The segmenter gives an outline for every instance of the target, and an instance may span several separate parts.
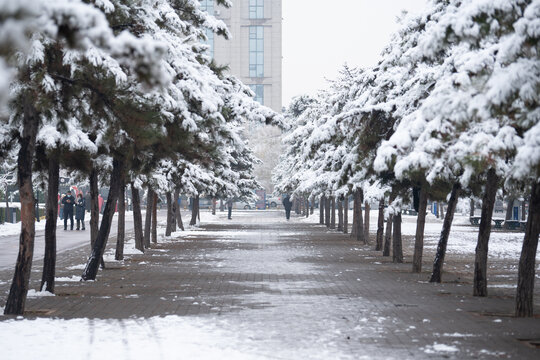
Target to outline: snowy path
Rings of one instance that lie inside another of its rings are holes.
[[[467,280],[456,280],[454,272],[443,275],[450,281],[439,285],[426,284],[427,273],[410,274],[410,264],[394,264],[346,236],[313,224],[316,218],[284,220],[281,212],[234,212],[230,222],[220,213],[215,217],[202,213],[202,227],[175,233],[144,253],[131,255],[123,262],[108,262],[108,270],[100,271],[97,282],[82,283],[78,281],[86,253],[73,251],[69,265],[58,270],[57,296],[33,297],[28,300],[26,319],[0,321],[0,345],[5,359],[37,358],[48,359],[76,358],[153,359],[392,359],[415,358],[486,359],[497,357],[521,359],[536,358],[537,352],[516,340],[540,335],[538,319],[516,319],[506,316],[513,310],[512,288],[490,289],[492,297],[482,299],[470,297],[471,289]],[[470,261],[468,255],[446,264],[449,270]],[[505,266],[500,271],[513,277],[516,271]],[[8,287],[0,284],[1,295]]]

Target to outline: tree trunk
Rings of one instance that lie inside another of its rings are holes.
[[[92,168],[89,178],[90,186],[90,238],[91,251],[97,238],[99,230],[99,198],[98,177],[98,173],[94,165]],[[100,262],[102,268],[105,268],[104,259],[101,257]]]
[[[113,217],[115,212],[116,203],[120,192],[120,187],[124,180],[124,159],[117,157],[113,157],[113,166],[110,183],[110,188],[103,215],[101,225],[85,269],[82,276],[82,280],[95,280],[97,275],[99,262],[103,255],[109,235]]]
[[[12,221],[10,217],[9,197],[9,185],[6,185],[5,196],[6,205],[5,216],[5,222],[10,223],[12,223]]]
[[[59,163],[58,154],[53,154],[49,156],[48,163],[48,184],[46,210],[45,241],[45,248],[43,270],[42,278],[40,288],[41,292],[45,286],[45,290],[51,293],[54,293],[55,287],[55,275],[56,253],[56,236],[58,205],[59,175]]]
[[[506,211],[505,220],[512,220],[513,216],[513,205],[515,198],[511,197],[510,196],[507,200],[507,207]]]
[[[325,195],[322,195],[320,199],[320,224],[323,225],[324,223],[324,219],[325,219],[324,215],[325,203],[325,199],[326,199]]]
[[[401,234],[401,228],[402,216],[400,210],[397,215],[394,215],[393,220],[393,254],[392,258],[394,263],[403,263],[402,237]]]
[[[182,219],[181,214],[181,209],[178,205],[175,213],[176,217],[176,221],[178,225],[178,226],[182,231],[186,230],[184,228]],[[179,189],[176,189],[175,192],[175,198],[178,199],[180,194],[178,193],[180,192]],[[214,205],[214,209],[215,211],[215,207]],[[214,214],[215,216],[215,212],[214,210]],[[214,204],[215,206],[215,201]]]
[[[223,200],[224,199],[220,199],[220,212],[223,212],[225,210],[225,206]]]
[[[343,231],[343,202],[342,197],[340,197],[337,202],[338,216],[338,222],[337,231]]]
[[[19,241],[19,250],[12,282],[4,311],[4,315],[23,315],[29,284],[33,256],[35,232],[34,199],[32,180],[32,167],[37,133],[39,121],[36,110],[31,102],[35,100],[28,95],[24,102],[24,111],[21,137],[19,141],[20,145],[17,162],[17,168],[18,174],[17,178],[18,184],[21,207],[21,231]]]
[[[314,213],[314,198],[312,195],[310,203],[310,214],[313,215]]]
[[[152,228],[151,232],[152,238],[152,243],[156,244],[157,242],[157,204],[158,196],[156,192],[153,192],[152,209]]]
[[[389,214],[388,216],[386,229],[385,236],[385,240],[383,252],[383,256],[390,256],[390,251],[392,236],[393,215]]]
[[[428,200],[426,185],[422,185],[420,189],[419,200],[419,205],[416,230],[413,260],[412,268],[412,272],[420,273],[422,269],[423,248],[424,238],[424,232],[426,215],[427,205],[427,198]]]
[[[172,195],[170,191],[166,191],[167,210],[167,214],[166,229],[165,236],[170,236],[172,232],[173,224],[173,216],[174,216],[173,212]]]
[[[470,217],[474,217],[475,213],[475,204],[474,199],[471,198],[470,201]]]
[[[310,214],[310,203],[308,198],[306,198],[305,202],[306,214],[306,218],[308,218]]]
[[[460,191],[460,183],[455,183],[452,188],[452,189],[445,218],[443,222],[443,227],[441,233],[433,266],[433,271],[429,282],[435,282],[440,283],[448,239],[454,215],[455,209],[457,204]]]
[[[336,227],[336,203],[335,205],[336,198],[337,197],[333,196],[331,198],[331,214],[330,227],[331,229],[335,229]]]
[[[326,197],[325,200],[325,224],[328,229],[330,227],[331,215],[330,211],[331,207],[331,199],[330,197]]]
[[[444,219],[444,204],[442,201],[440,204],[439,214],[439,218],[441,219]]]
[[[363,191],[360,189],[356,189],[354,196],[354,207],[355,209],[353,215],[353,232],[355,237],[357,241],[361,241],[365,244],[368,244],[364,235],[364,228],[362,212],[363,195]]]
[[[135,246],[139,251],[144,252],[144,246],[142,217],[140,197],[139,189],[134,185],[134,182],[131,182],[132,199],[133,209],[134,228],[135,240]]]
[[[216,215],[216,204],[217,200],[214,198],[212,198],[212,215]]]
[[[124,259],[125,230],[125,220],[126,204],[125,197],[126,187],[123,181],[120,185],[120,189],[118,199],[118,203],[117,210],[118,214],[117,225],[117,238],[115,254],[115,260],[119,261]]]
[[[518,282],[516,294],[516,311],[515,313],[517,317],[533,317],[533,301],[535,274],[535,259],[537,251],[540,228],[540,182],[532,185],[531,195],[529,203],[530,205],[529,212],[519,265],[518,272]]]
[[[176,232],[177,227],[176,226],[176,214],[179,207],[178,206],[178,199],[177,194],[179,197],[179,190],[177,189],[176,188],[173,194],[172,192],[172,201],[171,205],[172,209],[172,221],[171,228],[172,232]]]
[[[486,186],[482,202],[482,207],[481,220],[479,228],[478,238],[475,257],[475,264],[473,290],[473,296],[487,296],[487,267],[488,247],[491,229],[491,224],[493,211],[498,185],[498,177],[494,168],[490,168],[487,173],[487,177]]]
[[[344,198],[344,206],[343,204],[344,210],[343,229],[343,233],[346,234],[348,233],[348,219],[349,203],[349,199],[348,195],[345,195]]]
[[[193,197],[192,215],[191,222],[190,220],[190,225],[193,226],[197,224],[197,219],[199,215],[199,195],[197,195],[194,199]]]
[[[383,248],[384,223],[384,198],[379,201],[378,218],[377,229],[376,242],[376,246],[375,250],[380,252]]]
[[[150,246],[151,231],[152,215],[152,209],[153,203],[154,193],[150,186],[148,186],[147,192],[146,209],[144,229],[144,239],[143,243],[145,248],[149,248]]]
[[[364,238],[366,243],[369,243],[369,237],[370,217],[370,205],[366,200],[365,204],[365,208],[364,225]]]
[[[526,212],[526,208],[527,200],[523,200],[521,206],[522,206],[521,211],[521,220],[524,221],[527,219],[526,216],[527,215]]]

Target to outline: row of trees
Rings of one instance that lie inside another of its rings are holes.
[[[225,24],[201,10],[198,0],[101,0],[19,1],[0,0],[0,79],[9,79],[8,84],[0,83],[0,137],[1,157],[6,168],[16,168],[21,204],[21,223],[20,248],[12,284],[5,308],[5,314],[23,314],[31,269],[35,231],[33,186],[38,182],[46,184],[48,193],[45,238],[46,244],[42,288],[54,293],[54,281],[58,182],[60,168],[68,169],[89,183],[91,198],[91,218],[90,223],[92,250],[82,280],[95,280],[107,241],[117,201],[123,214],[123,195],[126,185],[132,190],[137,248],[149,247],[149,232],[143,233],[139,190],[147,187],[148,203],[155,206],[157,192],[167,194],[169,213],[173,214],[173,200],[180,191],[192,196],[239,197],[248,196],[258,185],[252,173],[256,159],[242,136],[242,124],[246,121],[280,124],[280,116],[253,101],[253,93],[235,78],[227,75],[205,55],[206,47],[200,43],[207,28],[224,37],[230,36]],[[98,208],[98,184],[108,184],[110,189],[100,226]],[[155,221],[155,210],[147,212],[146,227]],[[228,0],[218,0],[219,5],[231,6]],[[169,214],[168,224],[175,220]]]
[[[295,99],[285,114],[290,131],[283,141],[288,149],[275,173],[277,191],[294,193],[301,196],[321,196],[321,205],[327,199],[338,204],[350,193],[356,198],[352,230],[359,240],[365,240],[361,207],[363,201],[380,202],[377,247],[388,256],[390,245],[383,243],[383,208],[388,203],[387,240],[393,228],[393,260],[402,262],[400,225],[401,208],[413,191],[415,206],[419,210],[412,271],[421,272],[424,224],[428,199],[444,201],[448,203],[433,269],[431,282],[440,282],[447,242],[458,197],[478,197],[483,200],[474,271],[474,296],[487,296],[487,258],[493,208],[497,191],[502,188],[508,192],[530,195],[530,208],[520,261],[516,305],[516,316],[532,316],[535,261],[540,225],[540,86],[539,33],[540,0],[511,0],[498,2],[479,0],[431,0],[422,14],[402,17],[401,27],[383,52],[380,62],[372,68],[360,69],[344,68],[337,79],[315,97],[303,96]]]

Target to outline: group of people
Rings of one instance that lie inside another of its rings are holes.
[[[61,202],[62,208],[60,213],[60,217],[64,219],[64,230],[68,230],[67,229],[68,218],[70,221],[70,230],[73,230],[74,226],[74,207],[75,209],[75,217],[77,224],[76,230],[85,230],[85,226],[84,221],[86,209],[86,201],[81,191],[75,199],[70,190],[68,190],[65,195],[61,196]]]

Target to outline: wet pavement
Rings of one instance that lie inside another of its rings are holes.
[[[246,211],[233,213],[233,220],[228,220],[223,212],[214,217],[204,213],[201,228],[176,233],[141,254],[129,255],[124,262],[107,261],[107,269],[99,272],[97,282],[77,282],[89,251],[85,247],[72,250],[58,261],[56,296],[28,298],[26,318],[137,320],[147,324],[150,335],[158,322],[155,317],[179,316],[187,322],[204,322],[205,333],[219,332],[219,337],[236,336],[237,340],[229,345],[246,358],[293,359],[301,357],[323,359],[443,358],[458,359],[494,358],[539,359],[540,351],[534,341],[540,342],[540,318],[520,319],[512,317],[514,289],[509,285],[491,289],[489,298],[472,297],[470,257],[453,258],[447,265],[442,284],[428,284],[432,253],[427,252],[424,259],[424,273],[410,274],[410,250],[413,239],[404,236],[405,264],[394,264],[387,258],[344,235],[315,224],[316,218],[304,219],[297,217],[287,222],[280,211]],[[499,260],[490,263],[495,277],[515,279],[515,265]],[[4,270],[0,272],[0,306],[4,305],[12,272]],[[32,288],[37,289],[42,263],[37,260],[32,276]],[[540,314],[538,285],[534,310]],[[0,338],[4,328],[0,321]]]

